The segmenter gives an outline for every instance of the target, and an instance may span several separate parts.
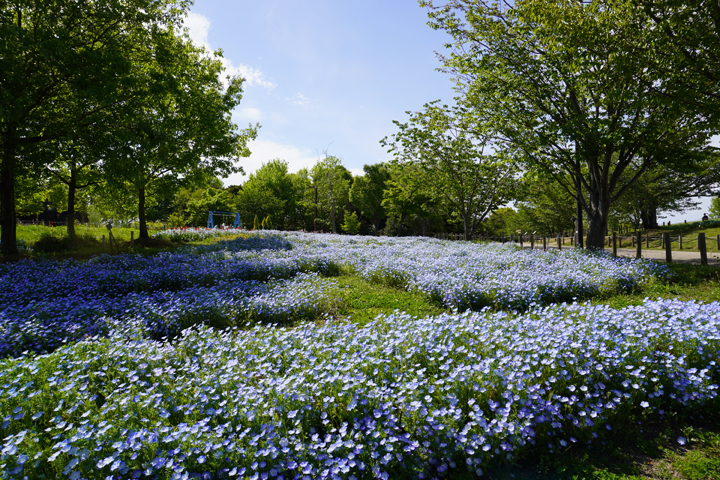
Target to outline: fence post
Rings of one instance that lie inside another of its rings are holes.
[[[698,239],[697,241],[700,252],[701,261],[701,265],[706,266],[708,265],[707,256],[706,240],[705,233],[701,232],[702,233],[698,233]]]
[[[530,234],[530,249],[533,250],[534,250],[534,233]]]
[[[683,235],[679,235],[679,249],[681,250],[683,249],[682,236]]]
[[[543,250],[546,251],[547,249],[547,238],[544,234],[543,236]]]
[[[717,249],[720,250],[720,234],[718,234],[717,236],[716,234],[716,239]]]
[[[646,248],[650,249],[650,240],[649,233],[646,232]]]
[[[561,236],[558,236],[557,239],[557,243],[559,252],[561,249],[562,251]]]
[[[134,244],[134,232],[135,231],[131,230],[130,235],[130,246],[132,247]]]
[[[612,243],[613,255],[616,256],[617,256],[617,235],[615,231],[613,231],[612,234]]]
[[[664,234],[663,232],[663,242],[665,247],[666,257],[666,262],[668,263],[672,263],[671,243],[670,234],[669,232],[665,232]]]
[[[642,251],[641,253],[642,245],[642,234],[640,230],[639,230],[637,231],[636,232],[636,258],[642,258]]]
[[[632,246],[633,247],[637,246],[636,245],[636,236],[632,236],[631,240]]]
[[[524,241],[523,235],[521,232],[519,235],[519,242],[522,249],[524,246],[524,244],[523,239]]]

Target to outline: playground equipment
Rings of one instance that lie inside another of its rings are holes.
[[[209,214],[207,224],[207,228],[215,228],[215,216],[220,216],[223,221],[226,218],[230,218],[234,217],[233,228],[241,228],[241,225],[238,212],[225,212],[209,211]],[[225,223],[224,221],[220,223]]]

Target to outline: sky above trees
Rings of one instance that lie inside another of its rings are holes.
[[[261,124],[257,140],[250,143],[251,157],[242,161],[246,176],[234,175],[225,180],[226,185],[242,183],[264,162],[276,157],[287,160],[291,172],[313,165],[324,152],[340,157],[347,168],[357,175],[362,174],[363,165],[386,161],[393,157],[379,143],[380,139],[397,131],[391,120],[405,120],[405,111],[420,109],[425,102],[440,99],[449,103],[454,95],[449,75],[434,71],[441,65],[433,52],[442,50],[448,36],[427,26],[427,13],[415,0],[346,2],[319,0],[292,2],[281,0],[252,0],[237,2],[222,0],[196,0],[186,23],[193,41],[215,50],[222,48],[228,73],[239,74],[246,78],[242,103],[232,117],[240,127],[256,122]]]

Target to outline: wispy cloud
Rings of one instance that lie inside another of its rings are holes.
[[[307,97],[300,93],[299,93],[292,98],[288,98],[287,100],[289,100],[292,104],[302,106],[306,106],[310,104],[311,100],[311,99]]]
[[[248,144],[251,154],[249,157],[240,159],[239,163],[243,168],[245,172],[244,176],[240,174],[234,174],[223,180],[225,186],[241,184],[245,182],[250,174],[253,173],[265,163],[272,159],[279,158],[288,162],[289,172],[294,173],[303,168],[310,168],[317,162],[318,158],[316,152],[310,150],[297,147],[293,145],[281,144],[270,141],[262,140],[255,140]]]
[[[277,85],[273,82],[266,79],[260,69],[255,67],[243,64],[236,65],[229,59],[222,57],[221,61],[225,70],[226,75],[234,76],[238,75],[244,78],[246,86],[259,86],[272,91]],[[210,20],[206,17],[200,14],[189,12],[184,22],[184,26],[188,29],[188,34],[193,43],[199,46],[203,46],[209,52],[214,51],[208,40],[208,35],[211,24]]]

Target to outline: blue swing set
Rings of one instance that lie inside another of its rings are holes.
[[[241,225],[238,212],[227,212],[209,211],[209,214],[207,224],[207,228],[216,228],[215,223],[215,215],[219,216],[223,219],[227,217],[234,217],[234,221],[233,226],[235,228],[241,228]]]

